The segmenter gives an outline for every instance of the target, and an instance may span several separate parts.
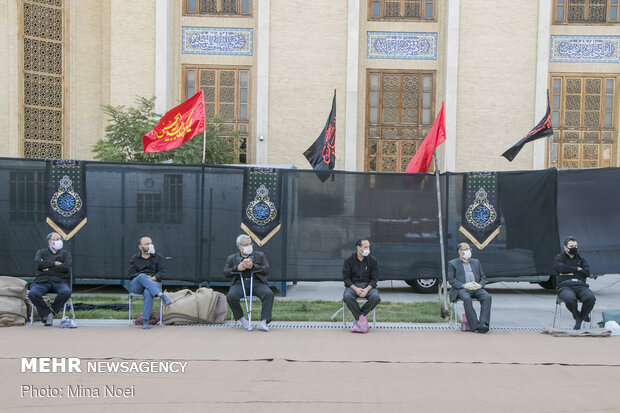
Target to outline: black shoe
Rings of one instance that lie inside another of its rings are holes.
[[[53,324],[54,317],[54,313],[52,312],[50,312],[46,317],[44,324],[46,326],[52,326]]]
[[[482,334],[487,333],[489,331],[489,327],[486,325],[482,325],[484,326],[478,327],[478,332]]]
[[[580,319],[576,319],[575,325],[574,325],[573,329],[576,330],[580,330],[581,328],[582,320]]]
[[[589,322],[591,321],[590,316],[591,315],[588,315],[581,318],[584,320],[582,321]]]

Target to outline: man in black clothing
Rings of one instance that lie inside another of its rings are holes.
[[[576,237],[568,237],[564,242],[564,251],[555,256],[554,261],[554,268],[557,272],[556,279],[556,287],[558,296],[564,301],[567,308],[573,315],[575,322],[574,329],[579,330],[583,321],[590,321],[590,314],[594,306],[596,300],[593,293],[586,282],[586,278],[590,276],[589,266],[586,260],[578,254],[578,243]],[[580,312],[578,309],[578,300],[583,302]]]
[[[345,289],[343,296],[343,300],[356,319],[355,324],[351,330],[353,332],[365,333],[369,330],[366,315],[374,309],[380,302],[379,292],[377,288],[378,274],[378,267],[376,259],[370,255],[370,242],[366,239],[361,239],[356,242],[356,252],[345,259],[342,270]],[[364,298],[367,300],[361,308],[357,302],[357,298]]]
[[[29,291],[29,298],[37,309],[39,315],[44,322],[45,327],[53,324],[54,315],[60,311],[71,296],[71,291],[68,284],[70,267],[72,263],[71,258],[71,254],[67,251],[62,250],[63,244],[61,236],[57,232],[53,232],[47,235],[48,247],[40,249],[36,252],[34,260],[37,271],[36,278]],[[42,296],[52,291],[57,294],[50,309]]]
[[[148,237],[144,236],[139,238],[138,246],[140,253],[131,257],[128,272],[128,276],[131,280],[130,287],[130,293],[143,294],[143,329],[150,329],[149,321],[152,310],[154,297],[159,296],[165,305],[170,305],[171,301],[166,295],[161,292],[161,282],[165,274],[165,268],[164,257],[156,253],[152,240]]]

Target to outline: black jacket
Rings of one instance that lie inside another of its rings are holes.
[[[53,253],[49,247],[47,248],[40,249],[36,252],[34,260],[36,268],[36,277],[35,282],[40,283],[44,282],[61,283],[68,283],[69,273],[72,264],[71,253],[63,249]],[[57,261],[63,263],[57,266],[55,263]]]
[[[586,278],[590,276],[590,270],[587,261],[578,254],[577,254],[572,258],[564,251],[555,256],[553,265],[556,272],[557,272],[556,279],[557,286],[563,283],[571,283],[575,279],[585,284]],[[582,271],[578,271],[578,267],[582,267]],[[569,274],[572,273],[572,275],[561,275],[564,274]]]
[[[354,253],[345,259],[342,271],[344,284],[347,289],[354,284],[367,284],[376,289],[379,274],[377,260],[370,255],[366,257],[365,256],[361,262],[357,257],[357,253]]]
[[[259,251],[254,251],[250,257],[253,261],[254,264],[252,269],[244,271],[244,276],[249,276],[252,272],[259,271],[255,274],[263,283],[268,284],[267,276],[270,270],[270,267],[265,254]],[[234,274],[235,272],[239,273],[237,268],[239,264],[243,259],[239,252],[238,252],[227,257],[226,264],[223,272],[226,277],[231,279],[231,286],[238,278],[238,274]]]
[[[165,275],[165,258],[157,253],[149,255],[149,258],[145,259],[139,253],[131,257],[129,268],[127,274],[129,279],[133,279],[138,275],[142,273],[149,276],[154,276],[158,282],[161,282]]]

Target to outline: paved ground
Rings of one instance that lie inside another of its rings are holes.
[[[537,284],[508,282],[490,283],[486,289],[493,297],[491,325],[498,327],[528,327],[543,328],[552,325],[555,307],[555,292],[551,290],[545,290]],[[286,297],[277,297],[276,300],[330,300],[337,301],[342,299],[343,286],[342,282],[301,282],[294,285],[288,285]],[[612,309],[620,309],[620,274],[611,274],[589,280],[590,287],[596,294],[597,300],[593,313],[594,322],[601,320],[601,311]],[[380,281],[378,287],[380,291],[382,300],[393,302],[413,302],[437,300],[437,294],[417,294],[403,281]],[[564,327],[572,326],[571,322],[572,318],[563,306],[562,317],[562,323]],[[463,313],[462,304],[459,304],[460,312]]]
[[[0,337],[0,412],[90,413],[101,412],[233,412],[238,413],[315,412],[456,412],[464,408],[478,412],[618,412],[617,386],[620,375],[620,358],[617,338],[557,338],[531,331],[493,331],[486,335],[440,330],[371,330],[370,334],[360,335],[332,329],[273,329],[269,333],[251,332],[231,328],[163,327],[144,331],[139,328],[121,327],[83,326],[74,330],[35,326],[4,328]],[[80,359],[81,372],[63,373],[22,371],[22,357],[71,357]],[[162,362],[187,363],[184,371],[153,371],[152,362],[157,366]],[[147,370],[117,370],[112,367],[122,362]],[[59,395],[50,397],[50,390]],[[93,362],[96,369],[87,368]]]

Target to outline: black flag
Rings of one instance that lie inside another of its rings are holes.
[[[553,135],[553,131],[551,123],[551,115],[550,111],[549,100],[548,103],[547,110],[545,115],[537,125],[522,139],[502,154],[507,160],[512,161],[526,143],[539,139],[544,137]]]
[[[47,217],[46,221],[65,241],[71,238],[87,223],[86,198],[86,186],[84,165],[83,161],[59,159],[59,160],[46,160],[46,201]]]
[[[304,155],[308,160],[315,171],[329,171],[334,169],[335,163],[335,144],[336,122],[336,90],[334,90],[334,94],[332,106],[330,114],[323,130],[312,146],[305,151]],[[317,175],[323,182],[329,177],[329,173],[317,173]]]

